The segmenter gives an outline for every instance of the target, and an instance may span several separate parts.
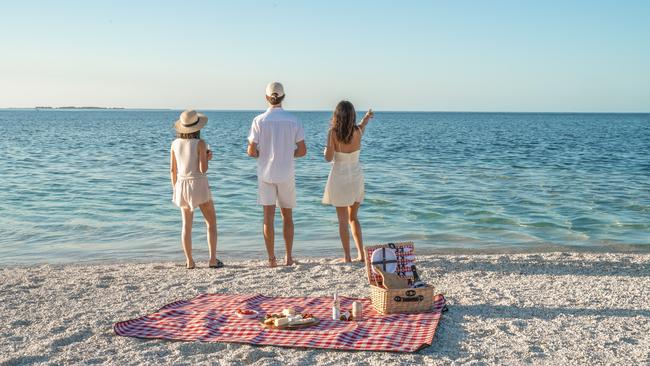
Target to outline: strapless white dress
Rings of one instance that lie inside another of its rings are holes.
[[[337,207],[352,206],[355,202],[362,203],[364,198],[364,178],[362,168],[359,161],[360,149],[351,153],[335,152],[331,169],[325,189],[322,204],[330,204]]]

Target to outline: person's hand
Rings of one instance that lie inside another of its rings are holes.
[[[207,158],[208,160],[212,160],[213,156],[213,154],[211,150],[207,150]]]
[[[364,114],[363,120],[369,120],[373,118],[374,118],[374,111],[373,113],[372,109],[369,109],[365,115]]]

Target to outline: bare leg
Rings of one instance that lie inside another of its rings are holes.
[[[200,208],[205,220],[207,229],[207,237],[209,248],[209,265],[212,266],[216,265],[217,230],[216,218],[216,214],[213,201],[212,200],[199,206]]]
[[[186,265],[188,269],[194,268],[195,264],[192,257],[192,232],[193,212],[188,208],[181,208],[182,218],[182,233],[181,240],[183,248],[186,258]]]
[[[274,253],[274,225],[275,205],[263,205],[264,213],[264,218],[263,233],[270,267],[276,267],[277,265]]]
[[[364,261],[364,251],[362,237],[362,232],[360,223],[358,219],[358,211],[361,203],[355,202],[352,206],[348,207],[349,221],[350,226],[357,250],[358,255],[357,256],[356,261]]]
[[[281,208],[281,212],[283,221],[283,235],[284,237],[286,250],[285,265],[288,266],[293,265],[292,250],[294,235],[294,225],[292,215],[292,208]]]
[[[339,231],[340,237],[344,252],[344,262],[351,262],[350,251],[350,242],[348,226],[349,216],[347,207],[336,207],[339,225]]]

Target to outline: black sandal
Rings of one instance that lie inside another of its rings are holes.
[[[212,265],[209,265],[209,268],[220,268],[224,267],[224,263],[218,259],[216,260],[216,264]]]

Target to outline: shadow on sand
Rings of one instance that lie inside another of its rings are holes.
[[[609,275],[633,277],[650,277],[650,266],[646,263],[636,263],[624,257],[620,261],[602,260],[588,260],[568,253],[562,255],[563,260],[549,260],[540,255],[531,254],[523,258],[512,258],[506,255],[500,256],[496,260],[473,256],[458,256],[450,258],[438,258],[428,259],[421,262],[422,268],[432,268],[437,271],[446,272],[471,271],[481,271],[503,273],[514,273],[524,275],[579,275],[590,276]]]

